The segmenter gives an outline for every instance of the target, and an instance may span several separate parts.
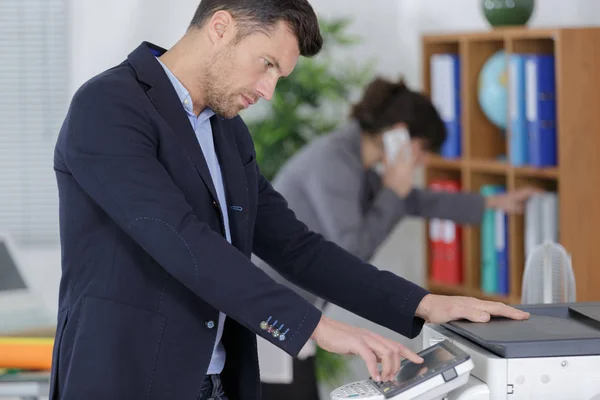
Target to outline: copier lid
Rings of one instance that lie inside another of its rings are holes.
[[[514,307],[531,313],[530,319],[523,321],[517,321],[495,316],[488,323],[478,323],[462,320],[443,324],[444,327],[474,342],[493,353],[505,358],[551,357],[560,356],[600,355],[600,303],[562,303],[558,304],[518,305]]]

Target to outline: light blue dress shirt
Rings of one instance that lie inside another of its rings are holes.
[[[189,93],[175,75],[157,58],[172,83],[185,110],[200,145],[209,169],[214,186],[215,187],[223,218],[227,242],[231,243],[231,238],[224,186],[219,162],[216,154],[210,120],[214,113],[211,109],[207,108],[202,111],[199,116],[194,115],[192,99]],[[218,374],[222,372],[225,362],[225,350],[221,342],[224,324],[226,315],[220,311],[217,327],[217,335],[210,365],[206,374]]]

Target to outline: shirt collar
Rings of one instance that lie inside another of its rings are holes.
[[[163,62],[157,57],[155,57],[164,70],[172,84],[184,108],[189,114],[193,114],[193,104],[192,99],[188,91],[181,82]],[[205,108],[200,114],[198,118],[201,120],[207,120],[215,114],[213,110],[209,108]]]

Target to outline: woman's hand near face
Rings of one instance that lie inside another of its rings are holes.
[[[384,164],[385,170],[383,176],[383,185],[392,190],[400,197],[405,197],[409,194],[413,187],[414,173],[417,163],[418,157],[415,157],[414,146],[407,144],[408,145],[410,152],[408,156],[407,148],[404,147],[399,150],[396,158],[392,161],[388,160],[386,156],[384,156]]]

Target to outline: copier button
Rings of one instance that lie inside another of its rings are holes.
[[[446,371],[442,374],[442,375],[445,381],[447,382],[457,377],[457,374],[454,368],[451,369]]]

